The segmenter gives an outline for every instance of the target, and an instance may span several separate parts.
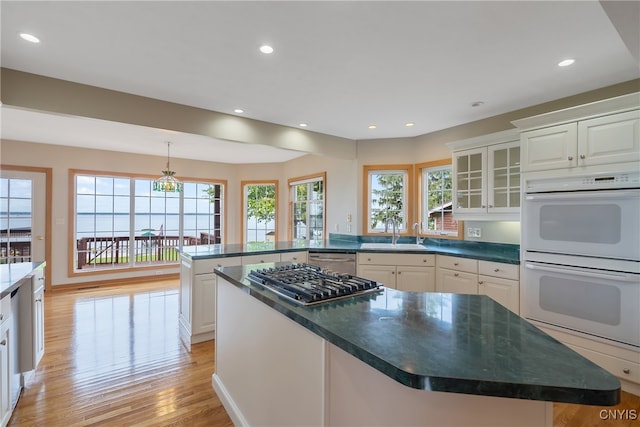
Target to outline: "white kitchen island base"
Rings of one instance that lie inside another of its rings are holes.
[[[552,402],[427,391],[411,388],[397,382],[256,299],[243,290],[219,277],[217,287],[216,351],[215,372],[212,379],[213,387],[235,425],[258,426],[369,426],[376,425],[399,426],[403,425],[438,426],[552,426]]]

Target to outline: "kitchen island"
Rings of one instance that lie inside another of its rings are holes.
[[[403,292],[385,288],[380,292],[306,307],[295,304],[247,280],[246,276],[256,265],[217,268],[216,323],[216,370],[212,379],[214,388],[236,425],[520,425],[539,426],[552,424],[552,401],[599,405],[615,405],[619,399],[620,385],[619,380],[484,295]]]

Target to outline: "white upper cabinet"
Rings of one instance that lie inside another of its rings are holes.
[[[586,120],[578,122],[578,164],[582,166],[617,163],[635,161],[640,161],[640,109],[623,113]]]
[[[480,137],[448,144],[453,150],[452,158],[454,178],[453,183],[454,198],[453,212],[457,219],[472,219],[481,220],[485,219],[518,220],[520,209],[520,142],[516,131],[506,131]]]
[[[543,170],[567,168],[577,165],[577,127],[576,123],[572,123],[552,127],[525,132],[521,133],[521,144],[523,153],[522,158],[524,163],[523,168],[526,172]]]
[[[593,103],[519,120],[512,122],[518,127],[524,130],[521,134],[522,162],[522,172],[528,172],[580,168],[601,165],[640,162],[640,94],[635,93]]]
[[[490,213],[513,213],[518,214],[520,207],[520,141],[514,141],[512,142],[494,145],[487,147],[488,161],[487,193],[488,197],[487,211]]]

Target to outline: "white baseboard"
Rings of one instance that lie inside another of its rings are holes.
[[[239,408],[235,403],[226,389],[220,378],[214,373],[212,376],[212,386],[222,404],[235,426],[249,426],[249,424],[241,412]]]

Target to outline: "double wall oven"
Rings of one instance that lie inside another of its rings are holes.
[[[522,216],[523,301],[522,315],[545,326],[640,351],[640,170],[631,170],[626,172],[600,173],[579,176],[573,175],[526,179]]]

